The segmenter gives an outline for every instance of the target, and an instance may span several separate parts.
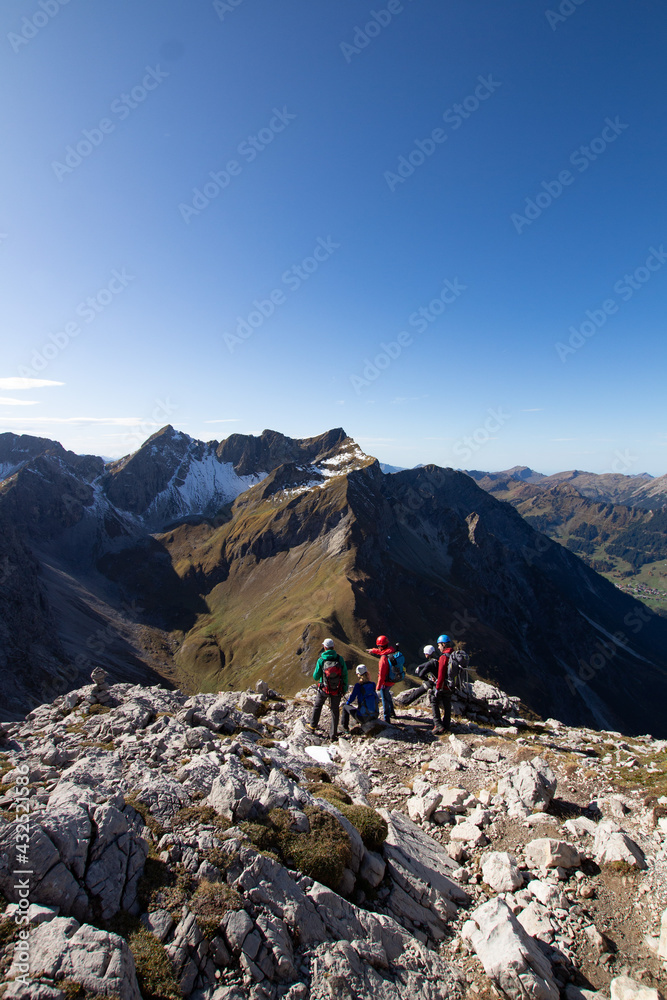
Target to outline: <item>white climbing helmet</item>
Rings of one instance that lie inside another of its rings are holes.
[[[426,657],[432,657],[437,652],[434,646],[429,644],[424,647],[423,652]]]

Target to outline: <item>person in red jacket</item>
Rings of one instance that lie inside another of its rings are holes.
[[[440,654],[438,665],[438,672],[432,704],[434,726],[432,731],[436,734],[441,734],[449,731],[451,722],[451,710],[452,694],[450,685],[449,666],[450,657],[453,647],[453,643],[449,636],[443,634],[438,637],[438,647]],[[444,717],[441,717],[441,709]]]
[[[393,682],[388,679],[389,671],[388,657],[396,652],[396,648],[390,645],[388,638],[381,634],[376,640],[376,647],[367,650],[368,653],[380,658],[376,689],[380,695],[384,720],[388,724],[396,715],[391,690]]]

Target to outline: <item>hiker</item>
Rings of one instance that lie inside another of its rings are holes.
[[[451,713],[452,693],[450,683],[450,658],[453,648],[453,642],[447,634],[441,634],[438,638],[437,643],[440,654],[438,662],[438,671],[433,694],[432,708],[434,725],[432,732],[437,735],[449,731],[451,722]],[[445,717],[441,718],[441,709]]]
[[[387,636],[381,635],[376,638],[376,647],[366,650],[369,654],[379,657],[378,679],[376,689],[381,698],[384,721],[389,724],[392,718],[397,718],[395,711],[391,690],[395,681],[390,680],[389,657],[397,652],[396,648],[390,644]]]
[[[374,682],[370,679],[367,668],[363,663],[356,667],[355,673],[358,679],[347,701],[341,708],[341,724],[344,732],[349,733],[350,715],[360,724],[372,721],[378,718],[379,713],[378,699]],[[353,707],[354,702],[357,702],[357,707]]]
[[[332,740],[336,739],[338,734],[339,711],[341,698],[346,692],[348,688],[348,673],[346,661],[334,650],[334,641],[330,638],[326,638],[322,644],[322,652],[318,660],[314,671],[313,678],[318,684],[318,691],[313,708],[310,723],[306,723],[306,729],[316,733],[323,707],[328,697],[331,716],[330,736]]]
[[[421,688],[416,688],[413,696],[410,700],[411,702],[416,700],[427,691],[431,704],[438,672],[438,661],[439,657],[436,649],[432,644],[427,644],[423,649],[423,655],[427,658],[414,669],[414,675],[418,677],[422,682]]]

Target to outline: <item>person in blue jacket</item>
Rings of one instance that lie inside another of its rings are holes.
[[[379,714],[377,693],[374,682],[370,679],[366,665],[361,664],[354,670],[358,679],[346,703],[341,708],[341,725],[344,732],[349,732],[350,716],[354,717],[356,721],[362,724],[377,719]],[[356,701],[358,707],[352,707]]]

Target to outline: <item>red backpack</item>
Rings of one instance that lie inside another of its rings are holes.
[[[343,680],[342,667],[340,657],[337,656],[335,660],[327,660],[323,668],[323,677],[322,688],[326,694],[337,696],[343,694]]]

